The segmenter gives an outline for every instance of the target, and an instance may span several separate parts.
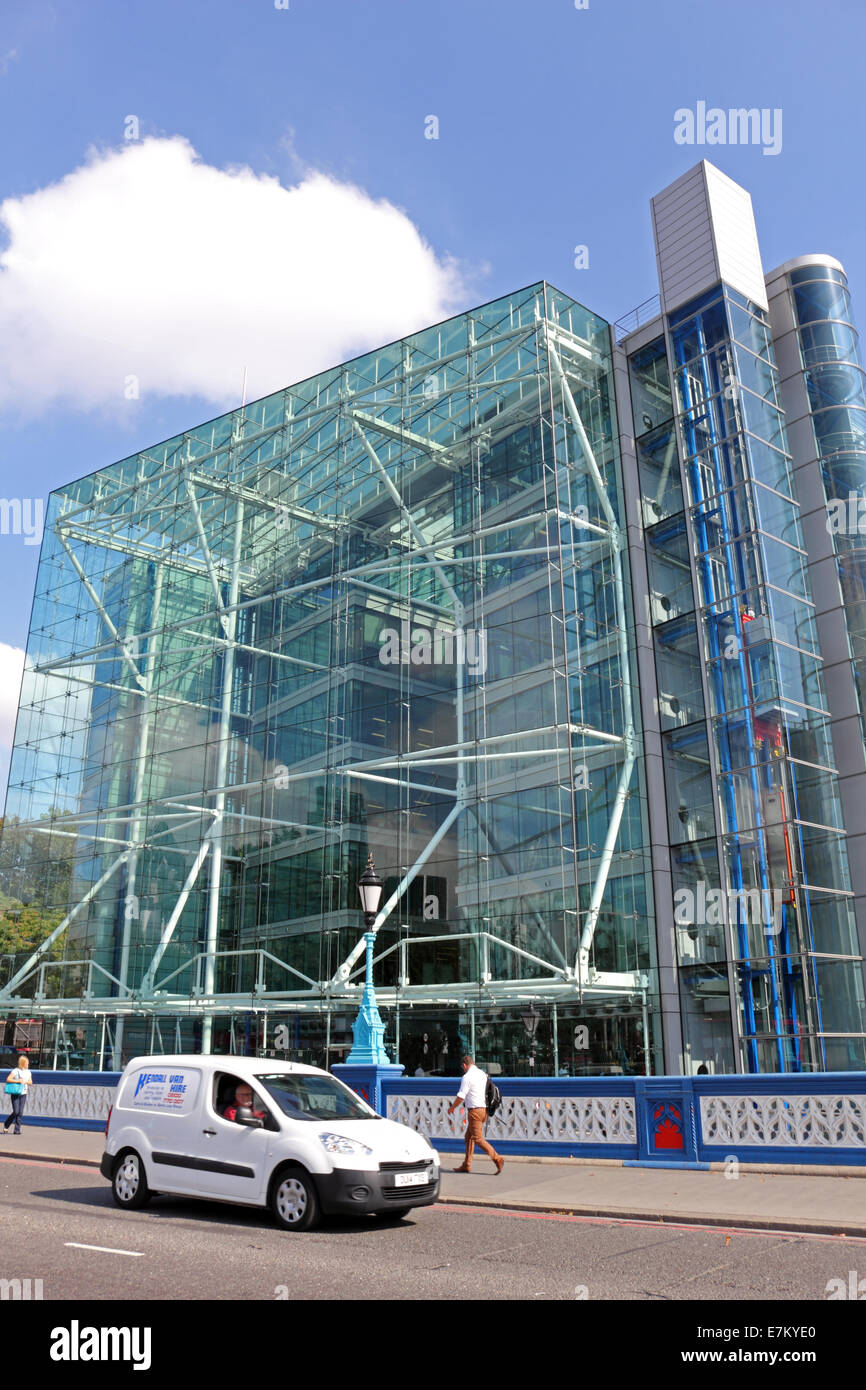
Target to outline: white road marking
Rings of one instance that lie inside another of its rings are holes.
[[[143,1257],[144,1252],[137,1252],[74,1242],[65,1242],[66,1247],[77,1248],[105,1253],[110,1253],[138,1257]]]

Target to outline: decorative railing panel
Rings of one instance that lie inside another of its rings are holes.
[[[744,1146],[851,1147],[866,1149],[866,1095],[775,1095],[731,1095],[701,1096],[700,1101],[701,1128],[704,1145],[719,1145],[727,1148]]]
[[[34,1083],[29,1090],[25,1108],[24,1125],[31,1123],[68,1128],[97,1130],[104,1127],[110,1107],[113,1103],[121,1073],[117,1072],[98,1073],[34,1071]],[[4,1095],[0,1098],[5,1103],[7,1111],[9,1098]]]
[[[489,1120],[485,1132],[492,1143],[502,1140],[533,1142],[604,1144],[637,1144],[634,1098],[615,1096],[559,1096],[507,1095],[497,1114]],[[462,1138],[465,1122],[459,1111],[448,1117],[447,1108],[452,1098],[392,1094],[387,1097],[387,1117],[408,1125],[431,1138],[444,1139]]]

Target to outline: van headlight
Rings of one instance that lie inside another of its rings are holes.
[[[333,1133],[327,1132],[319,1135],[320,1140],[327,1152],[335,1154],[350,1156],[358,1155],[371,1156],[374,1150],[357,1140]]]

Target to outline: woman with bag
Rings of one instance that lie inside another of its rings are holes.
[[[3,1127],[4,1133],[8,1131],[14,1119],[15,1125],[14,1134],[18,1136],[21,1132],[21,1120],[24,1110],[29,1087],[33,1084],[32,1075],[29,1068],[29,1059],[23,1055],[18,1058],[18,1066],[11,1071],[6,1080],[4,1092],[11,1097],[12,1112],[7,1118]]]

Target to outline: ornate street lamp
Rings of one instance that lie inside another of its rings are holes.
[[[358,887],[365,919],[365,925],[369,931],[373,926],[380,902],[383,890],[383,883],[376,873],[371,852],[368,858],[364,873],[359,881]]]
[[[375,871],[371,852],[364,873],[359,881],[359,890],[366,928],[365,936],[366,952],[366,976],[363,996],[357,1017],[353,1025],[353,1047],[346,1061],[346,1065],[390,1065],[390,1059],[384,1049],[384,1025],[379,1014],[373,982],[373,951],[376,935],[372,928],[376,918],[383,891],[383,883]]]

